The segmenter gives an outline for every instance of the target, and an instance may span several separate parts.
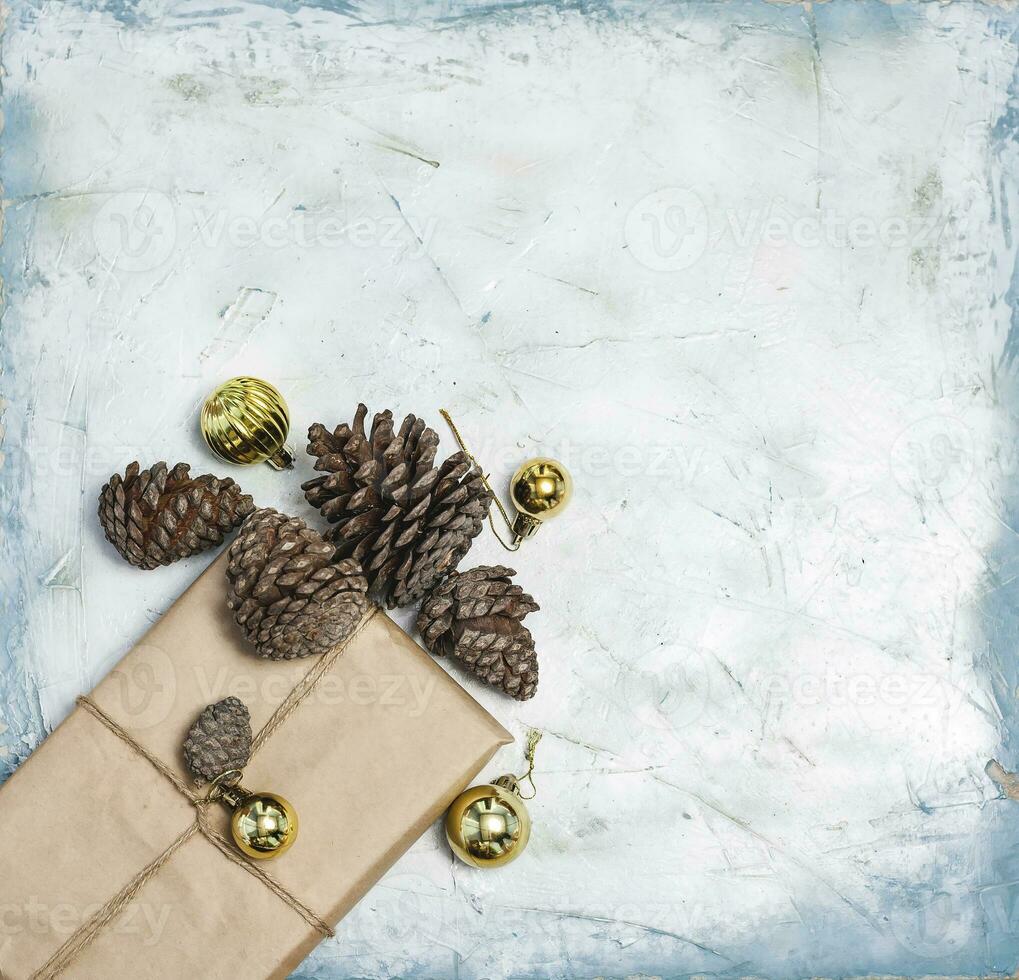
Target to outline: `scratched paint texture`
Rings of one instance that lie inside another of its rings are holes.
[[[539,696],[520,706],[464,681],[515,732],[543,729],[531,852],[512,867],[489,875],[453,863],[436,829],[418,842],[297,974],[301,977],[829,976],[1011,973],[1019,964],[1019,810],[983,772],[989,758],[1019,769],[1017,389],[1017,18],[1010,7],[929,3],[775,6],[762,3],[363,4],[354,0],[246,0],[220,8],[181,0],[8,0],[3,57],[3,462],[0,471],[0,777],[10,772],[163,611],[209,559],[142,574],[121,564],[97,530],[93,501],[105,477],[131,460],[182,459],[217,470],[196,433],[197,406],[212,384],[239,371],[267,375],[287,392],[297,428],[349,418],[357,401],[437,418],[447,405],[500,485],[520,459],[539,452],[562,456],[576,473],[575,506],[511,561],[543,606],[532,625],[543,656]],[[261,503],[301,512],[299,473],[233,472]],[[505,558],[487,533],[471,560]],[[504,750],[492,773],[519,766],[519,747]]]

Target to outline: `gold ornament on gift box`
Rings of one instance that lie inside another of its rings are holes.
[[[243,789],[239,784],[242,773],[235,770],[222,775],[236,781],[231,787],[218,784],[221,788],[220,798],[227,806],[232,808],[231,831],[235,843],[242,852],[249,857],[258,860],[268,859],[282,855],[293,845],[298,833],[298,819],[296,811],[288,801],[278,794],[262,791],[253,793]]]
[[[281,856],[293,845],[298,833],[298,817],[295,809],[284,797],[272,792],[251,792],[241,787],[242,769],[250,760],[252,741],[249,712],[245,704],[236,697],[228,697],[206,707],[193,724],[183,745],[185,762],[198,784],[210,784],[204,800],[211,802],[220,802],[232,810],[231,831],[235,844],[249,858],[260,860]]]
[[[287,404],[281,393],[266,381],[254,377],[240,376],[226,381],[208,396],[201,410],[200,425],[205,441],[216,455],[227,462],[243,465],[251,465],[264,462],[279,470],[293,467],[294,452],[286,443],[290,426],[290,418]]]
[[[572,498],[573,482],[568,470],[561,462],[547,457],[539,457],[524,461],[512,476],[509,487],[511,502],[517,514],[512,521],[497,495],[492,491],[495,502],[512,536],[512,540],[508,543],[497,532],[493,518],[489,513],[489,520],[493,533],[506,550],[517,551],[523,540],[532,537],[543,524],[562,513]],[[448,424],[462,450],[472,462],[478,463],[467,447],[457,427],[446,409],[440,409],[440,413]],[[486,487],[491,488],[485,475],[484,480]]]
[[[459,795],[449,808],[445,820],[445,831],[449,845],[457,857],[464,862],[477,868],[496,868],[514,861],[526,848],[530,839],[531,819],[524,801],[534,797],[534,753],[541,736],[540,732],[531,729],[528,736],[526,755],[529,765],[527,773],[522,777],[506,774],[487,784],[472,787]],[[521,794],[520,783],[529,781],[533,791],[527,798]]]

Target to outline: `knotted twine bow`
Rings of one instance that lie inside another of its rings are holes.
[[[65,970],[81,952],[88,948],[107,926],[121,914],[143,888],[195,834],[200,833],[228,859],[260,881],[324,937],[336,935],[327,923],[266,872],[239,853],[232,843],[209,824],[207,810],[215,801],[211,793],[201,797],[193,792],[177,774],[136,740],[87,696],[79,696],[77,703],[165,777],[196,809],[195,822],[178,836],[163,852],[133,878],[88,920],[82,924],[33,976],[31,980],[52,980]],[[318,683],[351,642],[379,611],[379,607],[373,605],[354,630],[343,642],[321,658],[284,699],[252,741],[251,758],[314,690]]]

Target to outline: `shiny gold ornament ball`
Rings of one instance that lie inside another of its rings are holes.
[[[249,857],[258,860],[267,859],[281,855],[293,845],[298,833],[298,816],[292,805],[284,798],[274,793],[258,792],[245,797],[234,809],[231,825],[233,838],[240,850]]]
[[[277,469],[284,469],[293,466],[293,452],[286,444],[290,426],[289,409],[281,393],[272,384],[257,378],[241,376],[227,380],[208,396],[201,410],[200,425],[205,441],[218,457],[230,463],[248,465],[265,462]]]
[[[514,533],[523,538],[532,536],[544,522],[560,514],[570,502],[573,490],[572,479],[564,464],[549,458],[535,458],[525,462],[517,469],[510,481],[510,497],[517,514],[513,527]]]
[[[468,789],[455,800],[446,813],[445,828],[448,843],[458,858],[468,864],[480,868],[495,868],[512,862],[525,850],[530,836],[531,820],[523,800],[510,787],[516,787],[515,779],[503,777],[494,784],[479,785]]]

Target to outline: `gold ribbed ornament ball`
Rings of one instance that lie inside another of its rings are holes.
[[[517,514],[513,524],[514,534],[519,538],[531,537],[543,523],[559,515],[570,502],[573,490],[573,481],[566,467],[560,462],[550,458],[541,457],[527,460],[516,471],[510,481],[510,497]]]
[[[226,381],[208,396],[201,410],[200,425],[203,436],[210,449],[220,458],[233,464],[250,465],[265,462],[278,470],[293,466],[294,453],[286,444],[290,426],[290,417],[287,404],[281,393],[271,383],[249,376],[239,376]]]
[[[298,835],[298,819],[296,811],[286,799],[274,793],[258,792],[245,797],[235,806],[231,822],[231,830],[235,842],[242,852],[252,859],[261,860],[279,856],[291,847]]]
[[[519,786],[513,776],[503,776],[491,783],[472,787],[457,797],[446,813],[445,828],[448,843],[458,858],[468,864],[480,868],[496,868],[512,862],[524,851],[529,841],[531,822],[526,806],[518,793]]]

